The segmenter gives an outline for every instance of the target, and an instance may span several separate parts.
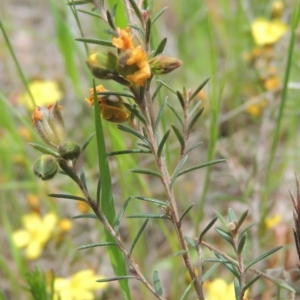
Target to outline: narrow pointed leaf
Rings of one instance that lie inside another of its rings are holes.
[[[249,212],[248,208],[246,211],[244,211],[238,222],[236,226],[236,230],[240,230],[239,229],[243,223],[246,218],[248,214],[248,210]]]
[[[259,261],[262,260],[267,257],[279,250],[284,246],[279,246],[275,248],[270,250],[263,254],[258,257],[252,261],[246,266],[246,270],[250,268],[251,266],[255,264]]]
[[[234,247],[234,244],[232,240],[232,236],[226,232],[224,231],[220,228],[216,227],[217,228],[214,228],[216,232],[228,242]]]
[[[161,84],[174,94],[176,95],[176,91],[163,81],[161,80],[157,80],[157,82],[161,83]]]
[[[127,149],[129,150],[125,150],[115,151],[107,153],[108,156],[112,156],[128,154],[134,154],[139,153],[143,154],[147,153],[151,153],[151,151],[150,150],[134,149]]]
[[[155,270],[153,273],[153,281],[155,290],[157,293],[157,294],[161,296],[162,294],[163,296],[163,291],[161,283],[159,277],[158,272]]]
[[[65,161],[59,161],[59,164],[62,170],[71,178],[77,183],[80,181],[76,173],[67,165]]]
[[[87,4],[92,2],[89,0],[79,0],[77,1],[72,1],[67,3],[67,5],[76,5],[74,6],[78,5],[82,5]]]
[[[84,143],[81,149],[81,152],[83,152],[87,147],[91,141],[95,134],[96,133],[92,133]]]
[[[168,138],[170,133],[170,129],[168,129],[168,130],[164,135],[158,147],[157,153],[158,157],[161,157],[162,156],[162,152],[165,144]]]
[[[259,278],[263,275],[258,275],[256,276],[251,280],[244,286],[243,290],[245,293],[247,289],[251,287],[250,286],[254,284],[258,279],[261,279]]]
[[[152,99],[151,97],[152,101],[154,101],[160,90],[163,85],[160,83],[159,83],[156,88],[153,94],[152,95]]]
[[[150,40],[151,32],[151,25],[152,23],[151,18],[148,18],[147,22],[146,23],[145,38],[145,44],[149,44]],[[133,1],[135,0],[131,0]]]
[[[146,213],[144,214],[133,214],[126,217],[129,218],[141,218],[158,219],[169,219],[169,217],[167,215],[163,214],[156,214]]]
[[[60,158],[59,154],[51,149],[47,147],[37,144],[33,143],[29,143],[30,147],[31,146],[42,153],[52,155],[57,158]]]
[[[209,223],[204,229],[201,233],[199,237],[199,241],[201,242],[204,236],[208,231],[215,223],[217,221],[218,217],[216,217],[212,219]]]
[[[144,124],[146,124],[146,122],[147,122],[145,118],[140,111],[141,110],[138,110],[136,105],[132,105],[128,103],[124,102],[123,104],[126,108],[130,110],[132,114]]]
[[[81,168],[80,173],[80,177],[81,181],[84,186],[86,190],[88,190],[87,187],[86,179],[85,175],[84,170],[85,169]]]
[[[99,207],[100,206],[101,194],[101,180],[99,177],[97,185],[96,202]]]
[[[180,103],[182,108],[183,108],[184,110],[186,105],[185,100],[181,92],[177,91],[176,94],[178,99]]]
[[[171,124],[171,126],[181,146],[181,153],[185,148],[185,143],[184,138],[182,134],[179,130],[175,125]]]
[[[220,160],[216,160],[212,161],[202,164],[196,166],[185,170],[179,173],[178,176],[178,177],[189,172],[203,168],[209,166],[221,163],[226,161],[226,159],[218,159]]]
[[[186,300],[188,295],[192,288],[195,280],[195,277],[190,283],[180,298],[180,300]]]
[[[93,248],[97,247],[108,246],[118,246],[118,244],[113,242],[105,242],[101,243],[96,243],[84,245],[77,248],[76,250],[80,250]]]
[[[128,205],[132,198],[133,197],[129,197],[124,203],[114,221],[114,222],[113,226],[115,231],[118,232],[119,230],[119,226],[124,213]]]
[[[86,218],[91,219],[98,219],[97,215],[89,213],[90,214],[84,214],[73,216],[72,219],[82,219]]]
[[[138,146],[145,148],[149,150],[151,150],[150,146],[142,143],[137,143]]]
[[[110,13],[111,13],[112,18],[116,18],[115,17],[117,10],[117,4],[115,4],[112,9]]]
[[[251,228],[255,223],[253,222],[249,224],[240,232],[239,236],[241,236]]]
[[[143,18],[142,14],[135,0],[129,0],[130,4],[136,15],[141,23],[142,25],[144,21]]]
[[[195,115],[191,121],[188,126],[188,132],[190,133],[195,124],[203,112],[204,108],[204,107],[200,109]]]
[[[75,200],[86,202],[87,200],[85,198],[73,195],[63,194],[48,194],[49,197],[60,198]]]
[[[188,117],[190,119],[194,113],[198,110],[199,110],[199,108],[201,105],[201,101],[198,101],[189,112]]]
[[[204,82],[199,85],[198,88],[195,89],[195,90],[189,99],[189,101],[190,101],[198,95],[198,94],[203,88],[207,83],[208,82],[210,78],[207,78]]]
[[[164,38],[160,43],[156,50],[154,54],[154,57],[163,52],[167,42],[167,38]]]
[[[247,236],[246,232],[241,238],[239,241],[238,245],[238,249],[237,249],[239,254],[241,254],[245,246],[246,241],[247,237]]]
[[[145,35],[143,29],[142,29],[139,27],[133,24],[129,24],[128,26],[134,29],[139,33],[142,38],[144,38]]]
[[[183,222],[182,221],[185,216],[192,208],[195,204],[196,203],[192,203],[192,204],[187,207],[187,208],[183,213],[180,218],[179,222]]]
[[[197,252],[197,242],[194,240],[186,236],[184,236],[184,238],[190,246],[192,246]]]
[[[171,104],[167,102],[167,104],[174,114],[181,124],[183,127],[183,122],[181,118],[176,110]]]
[[[217,211],[216,210],[214,211],[218,218],[220,220],[224,227],[227,227],[227,223],[223,216]]]
[[[183,157],[179,163],[171,178],[170,187],[171,189],[173,185],[178,176],[179,176],[180,172],[188,157],[187,155]]]
[[[149,220],[150,219],[146,219],[139,230],[134,240],[133,241],[132,245],[129,252],[130,256],[132,254],[133,250],[139,239],[142,233],[147,225],[147,224]]]
[[[202,277],[202,281],[205,282],[218,267],[220,264],[220,262],[217,262],[211,266],[204,274]]]
[[[236,300],[239,300],[240,298],[240,294],[241,292],[239,282],[236,277],[234,280],[234,284],[235,296]]]
[[[169,207],[170,206],[168,202],[155,199],[151,198],[144,197],[140,196],[132,196],[132,198],[140,200],[145,201],[156,204],[157,205],[161,206],[165,206]]]
[[[118,96],[123,97],[130,98],[134,99],[134,96],[131,94],[126,93],[122,92],[104,91],[106,92],[97,92],[97,95],[102,96]]]
[[[167,97],[165,97],[161,106],[159,112],[157,116],[156,122],[155,123],[154,132],[157,132],[158,128],[159,125],[164,111],[165,109],[166,104],[167,100]]]
[[[81,9],[76,9],[78,13],[79,12],[90,15],[91,16],[99,18],[103,20],[104,20],[103,16],[100,14],[93,12]]]
[[[126,132],[130,133],[134,135],[140,139],[147,144],[150,145],[150,144],[149,140],[142,135],[138,132],[134,130],[131,128],[127,127],[123,125],[118,125],[117,127],[121,130],[125,132]]]
[[[135,173],[144,174],[151,175],[156,177],[161,178],[161,174],[159,172],[147,169],[141,168],[134,168],[136,169],[132,169],[131,172]]]
[[[234,212],[232,208],[229,208],[228,210],[229,222],[234,223],[236,221],[236,217]]]
[[[185,250],[181,250],[176,252],[172,255],[175,257],[180,256],[187,253],[189,251]]]
[[[112,44],[112,42],[108,40],[97,39],[93,38],[77,38],[74,40],[81,42],[87,43],[100,45],[102,46],[115,47]]]
[[[187,154],[193,150],[198,147],[203,143],[201,142],[199,142],[195,144],[189,148],[186,152],[186,154]]]
[[[154,24],[157,19],[165,12],[168,7],[165,7],[159,11],[152,19],[152,24]]]
[[[239,273],[232,263],[225,262],[228,261],[220,255],[221,254],[215,253],[216,256],[220,259],[221,259],[222,262],[229,271],[233,273],[233,274],[236,278],[240,279],[240,275]]]
[[[118,281],[132,279],[136,279],[136,277],[135,276],[125,275],[126,276],[121,276],[109,278],[107,278],[96,280],[96,282],[100,282],[101,283],[105,282]]]

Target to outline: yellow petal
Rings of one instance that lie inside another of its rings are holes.
[[[33,232],[40,228],[41,226],[42,220],[39,214],[38,214],[34,212],[32,213],[31,213],[23,215],[22,220],[22,221],[24,228],[31,232],[33,231]]]
[[[39,243],[35,241],[31,241],[28,245],[25,252],[25,257],[30,260],[33,260],[39,258],[41,254],[42,250],[42,245]]]
[[[30,240],[30,235],[26,230],[22,229],[21,229],[14,232],[13,231],[12,238],[13,240],[16,246],[16,247],[21,248],[25,247],[29,242]]]
[[[50,231],[52,231],[53,230],[55,226],[58,221],[58,220],[57,216],[53,213],[48,213],[44,216],[43,221],[43,226],[49,230]]]

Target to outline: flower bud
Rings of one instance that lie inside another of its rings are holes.
[[[182,65],[182,62],[179,60],[175,58],[165,55],[161,54],[149,60],[149,64],[151,69],[151,72],[154,74],[166,74],[174,70]]]
[[[64,141],[65,137],[65,131],[63,119],[60,112],[62,106],[58,106],[58,103],[54,104],[47,107],[48,108],[36,106],[34,110],[32,116],[32,124],[37,130],[40,136],[44,141],[46,143],[51,146],[56,147],[62,142]]]
[[[285,6],[283,2],[284,1],[280,1],[279,0],[272,2],[271,13],[271,17],[274,18],[281,18],[281,17],[284,11],[285,7]]]
[[[76,159],[80,156],[81,150],[80,146],[74,142],[72,141],[67,141],[61,145],[59,145],[58,150],[58,152],[63,159],[68,160],[72,160]]]
[[[43,180],[48,180],[53,178],[56,174],[58,170],[58,163],[56,159],[53,156],[49,155],[41,155],[36,161],[33,166],[33,171],[35,175]]]

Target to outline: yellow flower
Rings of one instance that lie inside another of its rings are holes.
[[[264,99],[259,102],[260,103],[253,104],[247,107],[247,112],[254,117],[259,117],[262,113],[267,104],[267,101]]]
[[[213,280],[213,281],[205,283],[204,287],[205,287],[207,297],[205,298],[208,300],[235,300],[234,284],[233,282],[229,284],[224,280],[220,278],[217,278]],[[246,299],[247,295],[243,298]]]
[[[276,225],[280,223],[281,219],[281,215],[280,214],[276,214],[272,217],[269,217],[265,219],[265,225],[267,228],[268,229],[274,228]]]
[[[13,232],[12,238],[15,244],[19,248],[26,248],[25,253],[25,257],[30,260],[37,259],[41,254],[43,248],[50,238],[53,231],[57,222],[57,216],[53,213],[48,213],[42,218],[38,213],[32,212],[34,213],[25,214],[22,218],[22,223],[24,228]]]
[[[32,94],[34,99],[37,106],[45,106],[58,101],[63,97],[63,94],[57,82],[52,80],[34,80],[29,83],[29,88]],[[19,96],[17,100],[17,102],[26,106],[30,110],[34,108],[33,104],[29,95],[28,92],[25,92]]]
[[[252,35],[257,46],[261,46],[273,44],[277,42],[284,34],[287,30],[287,25],[278,19],[270,20],[269,20],[262,18],[258,18],[252,23],[251,28]]]
[[[85,269],[76,273],[68,279],[58,277],[54,279],[54,289],[55,293],[54,300],[62,299],[63,300],[91,300],[95,299],[93,292],[98,289],[104,289],[107,285],[107,283],[100,283],[95,281],[104,278],[103,276],[99,276],[95,275],[94,271],[89,269]]]
[[[120,37],[113,37],[112,40],[112,44],[117,48],[123,51],[125,51],[128,49],[133,49],[134,47],[132,40],[131,32],[129,27],[127,27],[124,29],[117,28],[117,29],[119,36]]]

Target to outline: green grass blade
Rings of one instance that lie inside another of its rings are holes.
[[[129,254],[131,255],[139,239],[147,224],[149,220],[150,219],[146,219],[139,230],[134,240],[133,241],[132,245],[130,249]]]

